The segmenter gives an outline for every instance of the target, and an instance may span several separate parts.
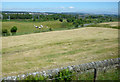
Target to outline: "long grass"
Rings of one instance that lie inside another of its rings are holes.
[[[111,68],[113,69],[108,69],[105,71],[97,71],[97,75],[96,80],[119,80],[119,70],[115,69],[117,68]],[[80,80],[94,80],[94,72],[87,72],[89,73],[77,74],[77,75],[75,79]]]

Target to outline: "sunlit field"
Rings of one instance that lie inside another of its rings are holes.
[[[118,26],[118,22],[104,22],[106,23],[101,23],[98,25],[107,25],[105,24],[112,26]]]
[[[3,55],[2,56],[2,62],[3,76],[14,75],[21,74],[29,72],[39,71],[46,70],[50,69],[57,68],[70,65],[77,65],[79,64],[86,63],[94,61],[103,60],[113,58],[117,58],[118,54],[118,29],[107,28],[95,27],[84,27],[86,28],[81,28],[68,30],[58,31],[54,31],[39,33],[29,34],[25,35],[13,36],[3,37],[2,40],[2,51]],[[20,29],[19,25],[24,24],[26,24],[26,26],[24,30],[18,30],[19,32],[22,31],[21,32],[25,30],[31,30],[26,28],[29,28],[29,27],[34,29],[36,29],[32,27],[33,23],[29,24],[23,23],[18,23],[18,29]],[[13,22],[6,24],[6,28],[10,28],[13,24],[12,25]],[[4,22],[3,21],[3,26],[5,26]],[[57,23],[60,24],[60,22]]]

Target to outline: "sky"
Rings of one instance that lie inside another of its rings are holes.
[[[100,14],[117,14],[118,12],[118,3],[116,2],[2,2],[2,11],[26,11],[41,12],[76,12],[85,13]]]
[[[119,2],[119,0],[0,0],[3,2]]]

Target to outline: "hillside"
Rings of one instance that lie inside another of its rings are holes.
[[[118,53],[117,48],[118,50],[118,30],[116,29],[107,28],[91,27],[87,27],[85,28],[76,29],[70,30],[59,31],[55,31],[40,33],[30,34],[15,36],[3,37],[2,40],[2,51],[3,53],[2,62],[3,76],[13,75],[27,72],[31,72],[41,70],[45,70],[59,67],[64,66],[79,64],[84,63],[101,60],[113,58],[117,58]]]

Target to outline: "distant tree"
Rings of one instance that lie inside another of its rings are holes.
[[[52,28],[49,28],[50,31],[52,31]]]
[[[85,26],[83,25],[85,24],[81,24],[81,27]]]
[[[62,22],[63,22],[63,19],[60,18],[59,21]]]
[[[79,18],[76,22],[79,24],[83,23],[84,22],[80,19]]]
[[[78,28],[79,24],[77,22],[75,25],[75,28]]]
[[[57,20],[59,18],[55,17],[54,16],[54,20]]]
[[[67,22],[73,22],[75,21],[71,18],[69,18],[68,17]]]
[[[17,31],[17,27],[15,26],[14,25],[11,29],[12,36],[13,35],[15,35]]]
[[[114,20],[110,19],[108,20],[112,22]]]
[[[35,17],[33,20],[34,21],[36,21]]]
[[[76,23],[76,21],[74,21],[73,24],[74,26]]]
[[[98,22],[102,23],[104,21],[101,20]]]

